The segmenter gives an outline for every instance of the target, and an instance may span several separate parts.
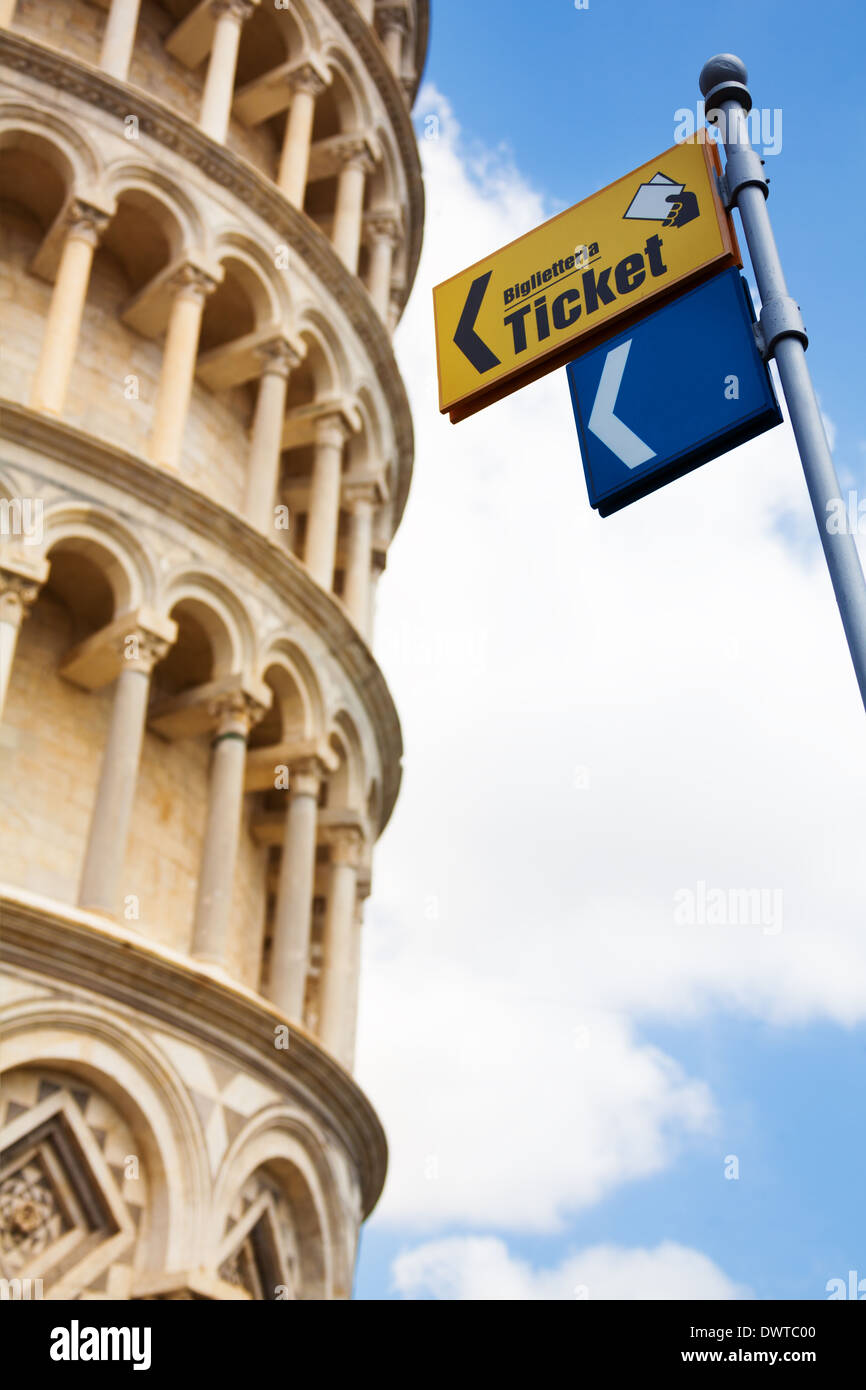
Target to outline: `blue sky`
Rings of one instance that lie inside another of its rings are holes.
[[[363,1234],[356,1297],[478,1297],[511,1286],[537,1298],[578,1278],[585,1250],[652,1251],[668,1271],[667,1242],[691,1252],[692,1265],[661,1285],[678,1295],[822,1299],[828,1279],[866,1273],[862,1080],[866,1054],[863,839],[863,718],[792,447],[779,431],[596,526],[586,501],[563,373],[455,428],[436,418],[429,285],[672,145],[677,108],[696,107],[700,65],[720,49],[744,57],[756,105],[782,110],[782,151],[767,159],[771,214],[786,273],[811,333],[809,359],[845,488],[866,480],[866,423],[863,411],[863,10],[851,3],[730,3],[720,8],[594,0],[579,12],[567,1],[434,0],[429,61],[415,121],[438,112],[444,140],[424,153],[429,203],[425,262],[396,345],[411,394],[419,446],[414,490],[383,586],[376,638],[403,717],[407,749],[403,796],[381,847],[366,933],[359,1067],[393,1142],[389,1192]],[[783,888],[786,927],[778,937],[674,938],[665,919],[667,884],[718,882]],[[562,1039],[597,1007],[602,1044],[586,1063],[562,1059]],[[534,1046],[535,1067],[554,1070],[553,1104],[516,1078],[509,1112],[509,1073]],[[603,1296],[642,1296],[626,1272],[611,1284],[601,1255],[588,1261]],[[584,760],[592,768],[591,792],[568,799]],[[442,1167],[431,1182],[422,1157],[441,1143]],[[738,1157],[740,1178],[724,1179],[725,1157]],[[502,1025],[509,1036],[497,1050],[488,1032]],[[553,1216],[533,1189],[550,1189]],[[470,1251],[466,1239],[501,1243]]]
[[[810,362],[825,408],[838,425],[839,462],[863,470],[858,445],[864,434],[860,397],[864,344],[862,230],[866,209],[866,112],[862,97],[862,61],[866,14],[853,0],[791,0],[782,8],[771,0],[729,0],[723,5],[692,5],[669,0],[642,6],[635,0],[590,0],[588,10],[576,12],[569,0],[543,0],[532,6],[516,0],[434,0],[427,74],[452,102],[466,137],[489,149],[506,144],[517,166],[548,199],[552,212],[570,206],[673,144],[674,111],[695,106],[700,97],[697,77],[705,60],[716,52],[734,52],[746,62],[755,106],[782,110],[782,150],[766,162],[771,184],[770,210],[789,285],[801,304],[811,337]]]

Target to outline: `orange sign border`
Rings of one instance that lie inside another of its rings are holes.
[[[742,267],[742,258],[733,221],[721,200],[718,184],[722,171],[720,156],[715,141],[691,141],[673,145],[656,158],[643,161],[639,169],[650,163],[661,164],[665,157],[684,143],[697,143],[702,148],[709,178],[714,207],[723,245],[721,254],[668,282],[652,296],[633,308],[627,306],[593,330],[577,333],[566,343],[557,344],[535,358],[529,367],[518,365],[491,385],[481,384],[446,405],[442,405],[442,379],[439,348],[439,333],[435,334],[439,413],[448,414],[452,423],[457,423],[572,360],[577,355],[576,342],[581,342],[580,351],[588,350],[642,319],[681,293],[731,265]],[[435,325],[435,295],[437,290],[490,261],[492,257],[517,245],[565,215],[619,184],[633,178],[635,169],[589,196],[451,276],[433,287]]]

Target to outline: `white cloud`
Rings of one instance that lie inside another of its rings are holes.
[[[440,139],[422,142],[430,215],[418,283],[398,337],[398,353],[411,395],[417,435],[416,477],[382,588],[375,643],[403,719],[407,755],[400,803],[378,851],[365,942],[358,1075],[382,1113],[391,1145],[391,1173],[377,1220],[549,1229],[612,1188],[670,1164],[690,1132],[714,1136],[725,1155],[724,1123],[702,1083],[641,1042],[641,1021],[692,1019],[721,1008],[786,1024],[828,1018],[846,1026],[866,1017],[862,771],[866,749],[863,714],[789,428],[781,427],[605,521],[588,507],[564,373],[554,374],[456,427],[437,415],[430,286],[551,212],[505,162],[464,156],[454,115],[429,88],[418,109],[440,113]],[[725,890],[781,890],[782,927],[675,925],[674,894],[701,884]]]
[[[554,1269],[537,1269],[511,1255],[504,1241],[491,1237],[466,1236],[426,1243],[395,1258],[392,1267],[393,1288],[404,1297],[454,1301],[668,1300],[727,1300],[749,1298],[749,1290],[732,1282],[709,1258],[697,1251],[667,1241],[652,1249],[624,1249],[612,1246],[597,1246],[569,1256]]]

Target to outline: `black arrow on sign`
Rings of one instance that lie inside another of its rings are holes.
[[[474,280],[469,290],[453,340],[455,344],[480,374],[500,364],[500,360],[477,334],[474,327],[492,272],[488,271]]]

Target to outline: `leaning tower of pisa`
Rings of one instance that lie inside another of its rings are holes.
[[[362,921],[375,843],[395,807],[402,741],[396,710],[371,648],[376,591],[410,486],[412,422],[390,341],[414,279],[422,237],[423,193],[410,113],[427,46],[428,0],[0,0],[0,945],[3,963],[0,1266],[4,1289],[62,1299],[326,1299],[350,1297],[358,1233],[383,1188],[387,1151],[380,1121],[352,1075]]]

